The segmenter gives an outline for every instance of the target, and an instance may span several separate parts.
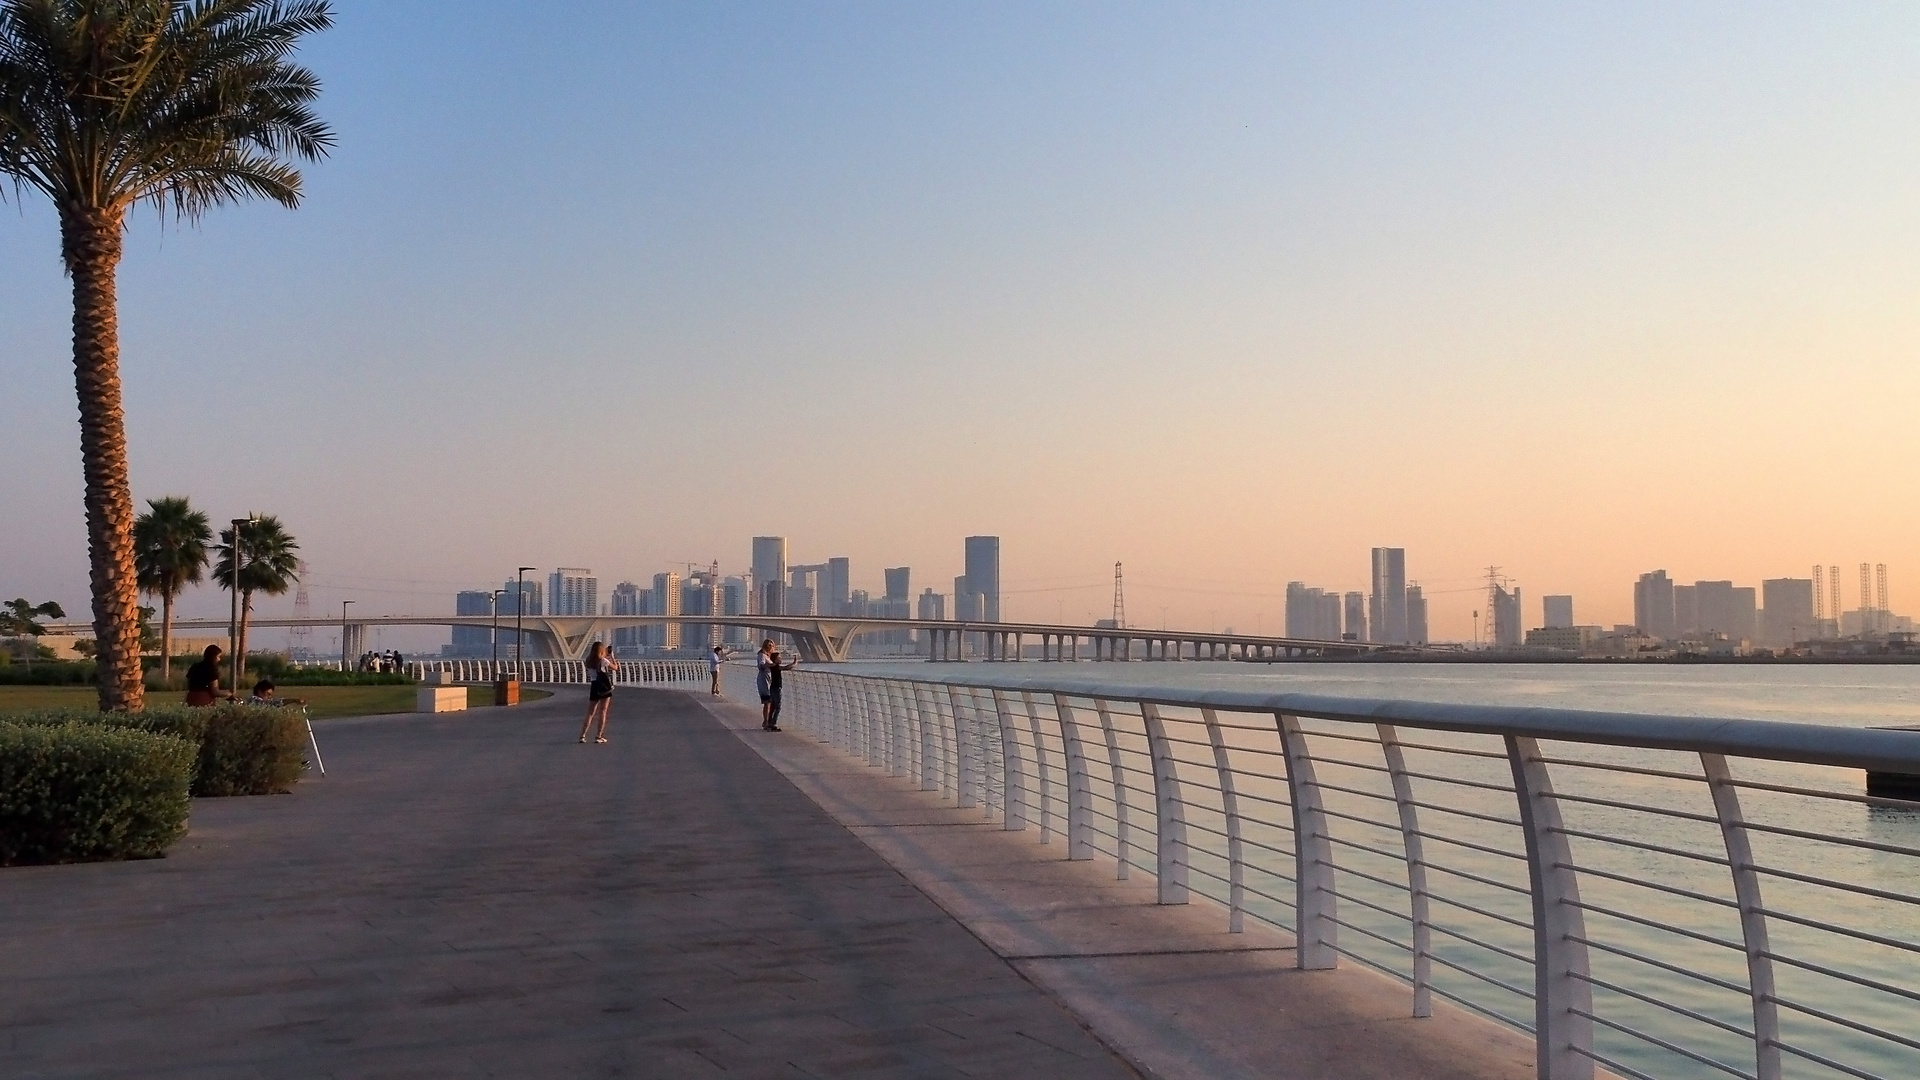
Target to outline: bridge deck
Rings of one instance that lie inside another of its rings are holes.
[[[622,689],[609,747],[575,744],[576,694],[512,710],[318,723],[330,774],[287,797],[196,801],[192,834],[164,861],[0,870],[0,1074],[10,1077],[609,1076],[1025,1076],[1115,1078],[1136,1075],[1065,1011],[682,694]]]

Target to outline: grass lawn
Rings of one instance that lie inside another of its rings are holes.
[[[376,685],[372,686],[289,686],[280,691],[286,697],[304,699],[308,704],[309,714],[315,718],[401,713],[413,711],[415,687],[410,685]],[[98,699],[92,686],[0,686],[0,717],[11,711],[25,711],[49,708],[82,708],[92,706]],[[469,708],[492,705],[491,685],[469,686]],[[147,699],[154,704],[173,704],[179,701],[178,692],[150,691]],[[528,702],[549,696],[550,692],[522,687],[522,702]]]

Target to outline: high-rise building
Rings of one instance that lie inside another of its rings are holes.
[[[751,595],[749,580],[743,576],[730,576],[723,579],[721,590],[721,614],[731,616],[748,614]],[[752,628],[744,626],[729,626],[724,629],[724,639],[727,644],[747,647],[751,646],[753,633]]]
[[[1753,587],[1735,587],[1733,591],[1732,618],[1733,629],[1728,632],[1729,639],[1753,641],[1759,637],[1757,590]]]
[[[721,582],[716,569],[691,571],[681,589],[681,614],[711,616],[719,614]],[[719,626],[710,624],[690,624],[682,624],[681,642],[683,648],[699,648],[703,651],[721,640]]]
[[[918,599],[917,619],[924,621],[940,621],[946,619],[945,606],[945,597],[941,594],[936,593],[930,588],[926,588]]]
[[[996,536],[970,536],[965,539],[965,577],[968,591],[980,596],[981,613],[979,620],[991,622],[1001,621],[1001,585],[1000,538]]]
[[[630,581],[622,581],[615,586],[610,597],[610,614],[615,616],[648,614],[649,594]],[[647,640],[646,627],[642,626],[616,627],[612,632],[612,643],[617,655],[626,655],[640,648]]]
[[[1762,641],[1769,646],[1786,647],[1816,636],[1817,623],[1814,607],[1814,583],[1812,579],[1783,578],[1762,580]]]
[[[1543,627],[1548,628],[1568,628],[1574,626],[1573,597],[1569,595],[1545,595],[1543,599]]]
[[[510,578],[503,583],[503,592],[499,599],[499,613],[503,626],[501,645],[503,650],[513,646],[513,635],[503,629],[509,620],[524,609],[524,615],[537,616],[545,614],[542,585],[537,581],[518,581]],[[520,648],[524,656],[537,656],[540,643],[545,639],[527,631],[522,637]]]
[[[1420,586],[1416,584],[1409,584],[1406,592],[1409,645],[1424,646],[1429,643],[1427,602]]]
[[[682,579],[679,573],[668,572],[654,575],[651,593],[652,609],[648,614],[673,616],[682,614]],[[653,638],[655,643],[667,649],[678,649],[682,644],[682,628],[680,623],[666,623],[659,634]]]
[[[845,557],[831,557],[826,562],[825,569],[818,577],[820,593],[818,602],[819,614],[826,616],[846,616],[850,595],[850,560]]]
[[[1674,585],[1672,589],[1674,613],[1674,639],[1698,636],[1701,631],[1700,612],[1696,587],[1691,585]]]
[[[1635,625],[1643,634],[1656,639],[1669,640],[1677,637],[1674,585],[1663,569],[1641,574],[1634,588]]]
[[[910,586],[910,576],[911,572],[909,567],[897,567],[883,570],[886,586],[885,597],[888,601],[906,603],[911,599]]]
[[[1492,590],[1492,644],[1497,647],[1518,647],[1523,642],[1522,613],[1522,593],[1518,587],[1508,590],[1505,586],[1495,585]]]
[[[1344,614],[1344,623],[1342,637],[1356,641],[1368,641],[1367,596],[1359,591],[1349,591],[1343,596]]]
[[[556,616],[594,616],[600,614],[598,603],[597,580],[590,569],[562,567],[549,574],[547,584],[548,614]]]
[[[1720,634],[1736,640],[1735,626],[1738,620],[1733,582],[1729,580],[1715,581],[1696,581],[1694,587],[1697,627],[1700,633],[1710,638]]]
[[[784,587],[788,575],[786,538],[782,536],[759,536],[753,538],[751,568],[756,612],[764,614],[782,614],[784,609],[777,611],[758,605],[780,594],[780,589],[766,590],[767,584]]]
[[[1342,633],[1342,596],[1338,591],[1331,592],[1296,581],[1287,584],[1285,606],[1286,637],[1328,641],[1340,640]]]
[[[448,652],[454,656],[483,657],[489,655],[492,649],[492,631],[490,627],[472,626],[452,627],[451,643]],[[494,614],[493,594],[477,589],[458,592],[456,599],[456,614],[462,616],[488,616]]]
[[[1405,555],[1404,548],[1372,548],[1371,553],[1371,585],[1369,619],[1374,641],[1390,644],[1408,644]]]
[[[954,620],[964,622],[975,622],[986,621],[986,607],[984,594],[975,590],[970,575],[959,575],[954,580]]]

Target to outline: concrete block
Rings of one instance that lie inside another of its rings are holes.
[[[467,691],[465,687],[422,685],[417,688],[416,701],[416,712],[434,713],[465,710],[467,706]]]
[[[426,672],[421,682],[425,685],[454,685],[456,680],[452,671],[444,670]]]

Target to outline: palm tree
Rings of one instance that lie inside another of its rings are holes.
[[[318,160],[332,143],[332,133],[307,107],[318,96],[318,79],[289,58],[301,38],[332,25],[327,0],[0,0],[0,175],[47,196],[60,216],[62,256],[74,296],[73,351],[79,405],[94,626],[99,649],[100,707],[135,711],[144,705],[138,629],[139,584],[132,539],[133,509],[121,399],[116,284],[127,211],[138,203],[191,222],[213,207],[257,196],[296,206],[302,178],[290,159]]]
[[[238,577],[240,619],[235,660],[235,687],[244,676],[252,598],[255,594],[282,595],[298,580],[301,569],[297,553],[300,547],[275,516],[254,516],[242,526],[240,541],[240,565]],[[234,581],[233,529],[221,530],[215,574],[218,580],[231,586]]]
[[[193,509],[186,497],[167,497],[149,501],[149,511],[136,519],[133,528],[134,553],[139,589],[161,599],[161,662],[163,682],[170,679],[171,643],[174,599],[186,585],[201,582],[208,561],[212,535],[207,514]]]

